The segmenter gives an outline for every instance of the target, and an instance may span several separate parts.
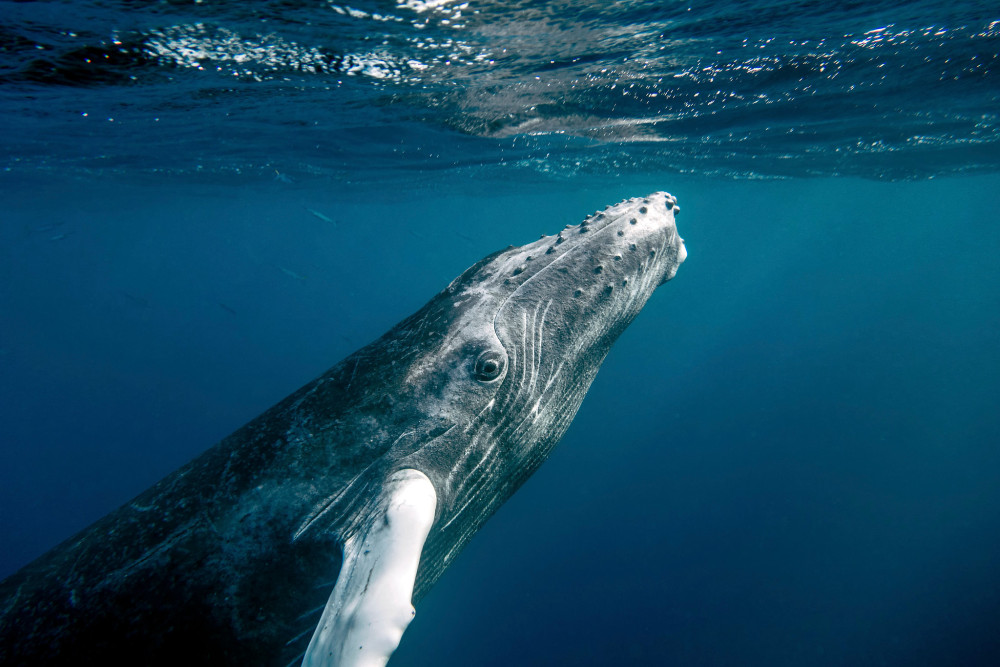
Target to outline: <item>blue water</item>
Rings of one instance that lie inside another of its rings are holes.
[[[617,343],[567,435],[546,464],[491,520],[421,604],[391,665],[1000,665],[1000,200],[998,119],[1000,10],[988,3],[485,3],[399,3],[241,2],[0,2],[0,576],[5,576],[130,498],[414,311],[465,268],[495,249],[534,240],[621,198],[666,189],[678,196],[689,259]]]

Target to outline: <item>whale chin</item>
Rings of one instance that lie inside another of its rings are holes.
[[[665,283],[674,278],[680,265],[687,259],[687,251],[683,239],[678,236],[677,238],[676,255],[676,261],[664,274],[663,278],[657,283],[657,287]]]

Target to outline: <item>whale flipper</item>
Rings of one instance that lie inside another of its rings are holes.
[[[389,477],[369,519],[358,533],[345,541],[341,572],[304,656],[302,667],[380,667],[386,664],[415,613],[411,600],[421,553],[435,516],[437,498],[433,485],[426,475],[415,469],[403,469]]]

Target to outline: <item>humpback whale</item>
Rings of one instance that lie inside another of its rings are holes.
[[[489,255],[465,271],[420,310],[109,515],[75,535],[0,583],[0,663],[5,665],[168,664],[349,666],[384,665],[398,644],[418,602],[484,522],[537,469],[566,430],[610,348],[659,285],[674,277],[687,252],[675,226],[676,198],[661,192],[612,205],[553,235]]]

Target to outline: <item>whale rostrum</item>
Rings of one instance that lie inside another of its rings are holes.
[[[673,196],[660,192],[615,204],[552,236],[494,253],[471,266],[421,309],[139,496],[0,582],[0,665],[175,664],[353,666],[384,665],[398,644],[418,602],[484,522],[535,471],[567,429],[610,348],[659,285],[674,277],[687,252],[673,220],[679,209]]]

